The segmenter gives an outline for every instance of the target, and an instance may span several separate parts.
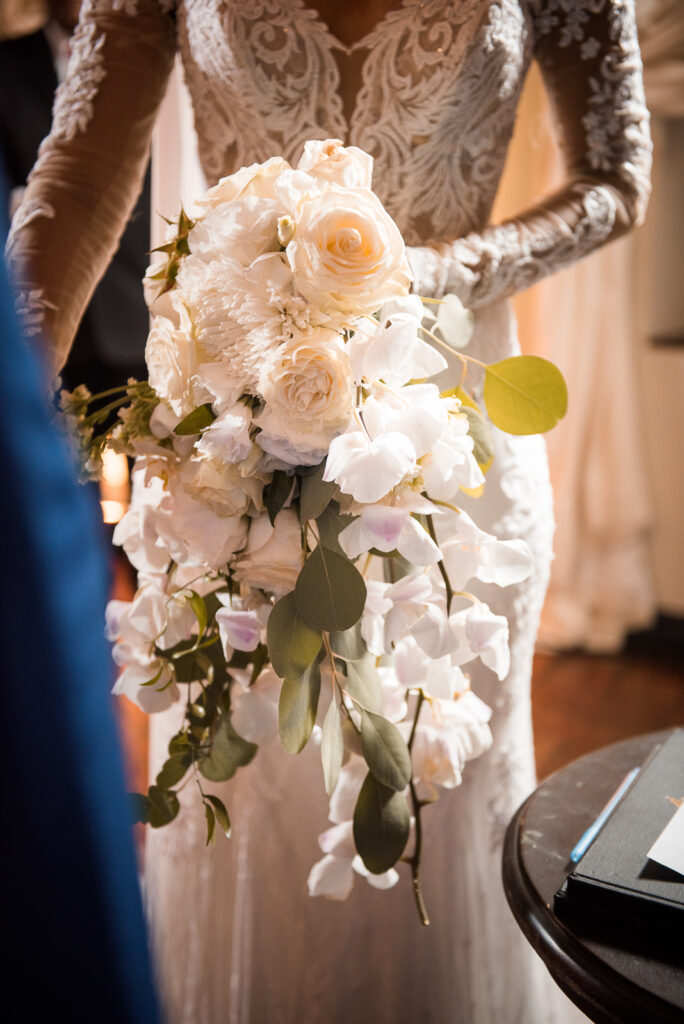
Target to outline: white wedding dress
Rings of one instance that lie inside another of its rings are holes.
[[[306,139],[336,137],[367,149],[375,158],[374,187],[405,235],[418,294],[433,297],[453,290],[477,313],[471,353],[488,362],[518,352],[516,330],[506,297],[626,231],[642,214],[648,194],[650,147],[631,0],[395,0],[372,31],[351,45],[344,45],[302,0],[87,0],[67,79],[57,100],[54,130],[45,144],[14,229],[11,251],[27,321],[49,339],[54,367],[63,361],[83,306],[113,248],[136,192],[153,120],[178,46],[194,108],[202,168],[209,183],[238,167],[279,154],[296,161]],[[206,850],[203,811],[190,785],[178,820],[147,838],[147,890],[162,994],[171,1024],[559,1024],[579,1018],[521,935],[506,906],[500,882],[501,845],[506,822],[535,784],[529,687],[533,646],[550,563],[553,522],[543,440],[496,435],[496,459],[474,514],[479,525],[502,538],[524,537],[537,562],[533,578],[515,587],[479,589],[494,611],[510,619],[511,673],[501,684],[484,666],[472,670],[472,687],[492,708],[493,749],[466,768],[464,784],[425,811],[424,893],[433,924],[419,927],[408,876],[390,892],[378,892],[359,879],[347,904],[307,897],[306,875],[319,854],[315,838],[327,825],[327,807],[314,745],[298,758],[269,747],[219,791],[231,811],[234,837]],[[568,181],[562,190],[506,225],[487,226],[525,74],[534,55],[539,61],[555,105],[567,155]],[[160,765],[174,724],[173,713],[152,720],[152,764]]]

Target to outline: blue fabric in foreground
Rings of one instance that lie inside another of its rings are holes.
[[[159,1018],[151,975],[120,750],[111,705],[112,668],[103,631],[107,573],[93,504],[76,482],[73,460],[51,417],[39,364],[17,332],[4,262],[0,261],[0,461],[3,491],[0,506],[0,539],[4,583],[0,589],[0,627],[2,631],[2,762],[5,864],[3,1014],[6,1020],[154,1024]],[[7,195],[0,171],[0,212],[7,210]],[[7,225],[0,222],[0,240],[4,243]]]

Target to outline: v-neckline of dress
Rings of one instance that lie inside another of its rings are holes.
[[[372,43],[373,37],[384,28],[391,15],[419,1],[417,0],[403,0],[398,4],[388,9],[369,31],[351,44],[344,43],[337,37],[319,11],[305,0],[289,0],[304,12],[309,12],[311,19],[333,43],[333,48],[338,49],[348,57],[362,49],[368,49]]]

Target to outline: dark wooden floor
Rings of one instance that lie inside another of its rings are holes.
[[[612,656],[593,655],[582,653],[560,654],[537,654],[534,666],[532,692],[537,768],[540,779],[585,753],[631,736],[684,723],[684,634],[682,624],[668,620],[663,628],[631,638],[624,653]]]

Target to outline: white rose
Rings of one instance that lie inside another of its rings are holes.
[[[216,185],[209,189],[204,197],[196,202],[199,207],[210,207],[214,208],[244,195],[252,195],[261,198],[274,198],[273,183],[282,172],[290,169],[290,165],[282,158],[274,157],[261,164],[254,164],[242,168],[234,174],[220,179]]]
[[[296,169],[305,171],[317,178],[346,187],[371,188],[373,160],[369,154],[356,147],[345,147],[339,139],[330,139],[325,141],[310,141],[305,143],[304,151]]]
[[[353,398],[353,384],[346,347],[337,334],[320,327],[288,341],[273,351],[261,370],[258,388],[266,406],[256,421],[265,436],[285,440],[298,458],[298,453],[326,451],[333,437],[345,430],[352,412]],[[268,451],[273,447],[262,444],[263,437],[259,434],[258,443]]]
[[[210,508],[219,516],[238,516],[247,513],[253,504],[258,510],[263,507],[262,497],[265,480],[264,476],[244,475],[239,464],[227,463],[216,457],[191,458],[180,466],[179,477],[187,493]]]
[[[259,588],[278,596],[293,591],[298,574],[303,565],[304,559],[301,543],[300,525],[296,513],[290,509],[284,509],[277,515],[273,527],[265,514],[251,521],[245,552],[236,559],[234,573],[237,579],[255,588]]]
[[[189,334],[180,328],[176,328],[172,322],[164,317],[158,316],[154,318],[146,344],[145,357],[150,385],[161,399],[166,401],[178,418],[182,418],[194,409],[198,403],[192,385],[192,378],[194,367],[194,346]]]
[[[360,188],[346,189],[332,186],[321,194],[303,203],[295,215],[295,234],[286,251],[299,291],[325,312],[342,312],[347,314],[374,313],[387,299],[408,293],[411,277],[402,237],[397,227],[376,196],[370,191]]]

